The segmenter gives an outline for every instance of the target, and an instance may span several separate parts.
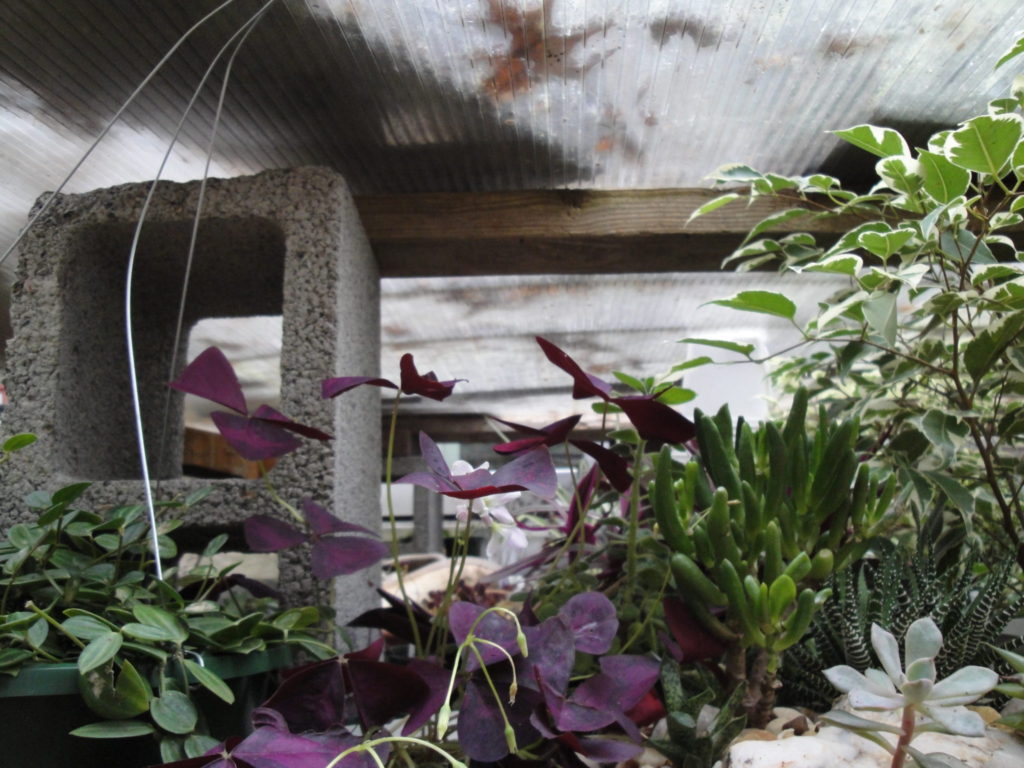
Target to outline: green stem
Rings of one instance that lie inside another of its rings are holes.
[[[406,736],[390,736],[370,740],[353,746],[343,751],[328,763],[324,768],[335,768],[345,757],[356,752],[371,751],[375,746],[386,743],[393,743],[404,742],[416,744],[434,751],[444,758],[455,768],[466,768],[466,765],[438,746],[422,739]]]
[[[269,479],[269,471],[262,460],[258,464],[260,475],[266,489],[271,498],[283,508],[289,512],[296,521],[305,526],[306,522],[304,518],[294,506],[281,497]]]
[[[386,499],[390,530],[390,546],[397,582],[413,636],[415,648],[418,656],[422,656],[424,649],[417,622],[405,587],[404,580],[400,559],[400,549],[397,528],[397,524],[392,495],[392,483],[394,448],[400,397],[400,391],[395,397],[391,412],[385,462],[385,477]]]
[[[75,636],[66,630],[63,626],[47,613],[43,611],[30,600],[26,604],[27,609],[35,613],[43,618],[52,626],[57,630],[69,638],[79,649],[83,649],[87,646]]]
[[[630,499],[629,525],[627,535],[627,582],[631,593],[634,591],[637,565],[637,543],[639,524],[640,487],[639,479],[640,467],[644,455],[645,441],[639,438],[634,458],[633,477]]]

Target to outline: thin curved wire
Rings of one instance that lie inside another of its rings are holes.
[[[232,69],[236,58],[251,32],[255,29],[260,18],[275,1],[269,0],[257,14],[246,23],[248,27],[239,40],[226,64],[207,149],[205,164],[200,182],[188,249],[172,349],[172,355],[167,379],[173,379],[176,373],[179,359],[179,351],[183,328],[185,311],[200,223],[210,169],[212,162],[225,99]],[[157,467],[162,466],[166,443],[166,437],[169,429],[171,394],[169,388],[164,397],[164,408],[157,455]],[[159,477],[155,488],[161,487]]]
[[[156,578],[163,581],[163,571],[159,555],[159,543],[148,461],[146,453],[134,347],[134,339],[131,313],[135,263],[142,228],[158,183],[180,134],[198,98],[217,63],[225,53],[245,31],[255,25],[265,12],[277,0],[269,0],[233,34],[217,53],[204,73],[185,109],[173,135],[153,181],[150,185],[136,224],[130,248],[126,279],[125,302],[125,326],[129,371],[129,378],[137,443],[139,451],[144,495],[154,557]]]
[[[1,266],[17,247],[36,222],[49,208],[64,188],[124,113],[134,100],[191,34],[222,10],[235,1],[226,0],[184,32],[122,104],[98,136],[58,186],[22,228],[18,233],[14,240],[0,256]]]

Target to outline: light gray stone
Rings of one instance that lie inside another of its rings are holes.
[[[283,314],[282,411],[294,420],[331,430],[337,439],[323,444],[310,441],[278,463],[271,476],[282,495],[294,503],[309,495],[344,519],[379,528],[380,416],[377,392],[366,387],[329,402],[319,398],[322,378],[343,374],[376,375],[379,365],[379,281],[376,265],[344,179],[328,168],[303,168],[208,182],[186,309],[185,328],[205,317]],[[140,502],[142,491],[132,418],[123,317],[123,298],[130,243],[149,184],[131,184],[75,195],[60,195],[22,244],[12,306],[14,335],[7,348],[5,383],[15,404],[5,419],[4,432],[33,431],[40,440],[5,463],[0,488],[0,528],[33,518],[22,500],[33,489],[53,490],[76,480],[94,481],[84,500],[95,506]],[[279,514],[256,481],[195,479],[181,476],[182,396],[171,393],[166,444],[162,452],[157,444],[163,421],[175,323],[199,183],[160,183],[149,207],[138,250],[133,306],[135,345],[147,446],[160,499],[179,496],[204,485],[214,485],[214,494],[187,514],[186,525],[213,530],[236,528],[252,513]],[[342,622],[376,603],[370,586],[378,574],[365,572],[335,581],[333,600]],[[281,583],[292,603],[325,596],[310,575],[305,553],[288,554],[281,558]]]

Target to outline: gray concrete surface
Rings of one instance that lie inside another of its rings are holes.
[[[203,317],[283,314],[282,411],[293,419],[331,431],[337,439],[323,444],[309,441],[278,464],[271,476],[282,495],[295,503],[308,494],[346,520],[379,527],[379,393],[373,388],[358,389],[332,401],[320,400],[320,382],[325,376],[376,373],[379,366],[379,284],[377,268],[344,180],[332,170],[311,167],[208,182],[186,312],[186,328]],[[95,507],[139,502],[143,497],[132,421],[123,315],[123,297],[129,246],[149,184],[131,184],[58,198],[21,246],[11,311],[14,334],[8,346],[4,380],[14,405],[6,416],[2,432],[34,431],[40,440],[4,465],[0,482],[0,528],[33,518],[21,500],[33,489],[53,490],[76,480],[94,481],[84,500]],[[135,270],[133,314],[143,416],[151,461],[156,463],[184,264],[199,184],[160,183],[146,218]],[[236,527],[251,513],[277,513],[257,481],[196,479],[181,476],[182,397],[174,392],[163,461],[152,470],[164,499],[210,484],[216,492],[186,515],[185,524],[213,531]],[[342,621],[377,603],[369,585],[378,574],[367,572],[336,580],[331,597]],[[281,582],[291,602],[328,597],[310,575],[304,553],[290,553],[281,558]]]

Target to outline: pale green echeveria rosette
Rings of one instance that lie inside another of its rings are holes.
[[[904,665],[900,663],[899,646],[893,635],[876,624],[871,627],[872,644],[884,670],[868,669],[864,674],[844,664],[824,671],[828,680],[840,691],[847,694],[851,706],[856,709],[871,711],[888,711],[912,707],[930,720],[916,726],[915,731],[936,731],[968,736],[982,736],[985,726],[982,716],[964,707],[992,689],[999,681],[998,675],[990,669],[978,666],[966,666],[941,681],[936,681],[935,659],[942,647],[942,634],[933,620],[927,617],[915,621],[908,629],[905,640]],[[899,733],[900,729],[843,712],[833,711],[824,715],[822,719],[865,735],[864,731],[887,731]]]

